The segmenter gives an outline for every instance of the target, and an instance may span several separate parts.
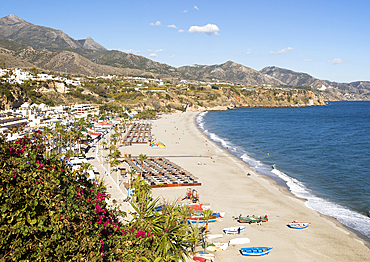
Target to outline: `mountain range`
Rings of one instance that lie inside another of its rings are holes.
[[[253,86],[295,88],[310,88],[321,92],[326,100],[370,100],[370,81],[365,81],[346,83],[339,83],[322,80],[313,77],[308,74],[272,66],[266,67],[259,71],[253,69],[231,61],[217,65],[195,65],[176,68],[169,65],[157,62],[141,56],[126,53],[116,50],[108,50],[89,37],[79,40],[75,40],[62,31],[32,24],[14,15],[9,15],[0,19],[0,65],[12,68],[16,67],[27,68],[34,67],[54,73],[75,74],[93,76],[107,74],[145,76],[173,80],[190,80],[230,82]]]

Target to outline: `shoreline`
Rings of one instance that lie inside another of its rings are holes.
[[[198,177],[203,185],[199,187],[192,187],[199,192],[201,202],[210,202],[212,211],[225,211],[226,215],[222,222],[213,223],[209,226],[211,235],[222,233],[222,228],[241,225],[231,218],[240,214],[247,215],[247,214],[268,215],[270,220],[261,226],[248,225],[246,230],[239,236],[251,238],[251,243],[247,246],[270,246],[275,247],[268,256],[260,257],[264,261],[349,261],[365,261],[370,260],[370,251],[368,242],[333,218],[322,214],[308,207],[304,204],[306,200],[297,197],[286,187],[280,185],[272,178],[254,172],[244,161],[212,141],[200,130],[195,121],[196,115],[200,112],[188,112],[169,115],[163,115],[160,119],[153,121],[153,133],[157,139],[166,145],[166,149],[153,149],[143,145],[127,148],[133,155],[146,154],[150,156],[161,156],[166,157]],[[215,253],[215,261],[245,261],[238,251],[242,246],[231,246],[225,251]],[[171,201],[184,195],[187,187],[177,188],[153,189],[153,197],[158,196]],[[286,224],[294,220],[313,223],[309,228],[302,230],[294,230],[287,228]],[[224,236],[215,242],[226,242],[235,236]],[[248,172],[252,176],[247,176]]]
[[[289,194],[294,197],[303,201],[303,202],[307,202],[307,199],[297,196],[291,191],[286,181],[278,176],[275,178],[265,174],[259,174],[258,172],[258,175],[262,176],[266,179],[270,181],[273,186],[280,187],[283,194]],[[314,210],[327,219],[328,219],[336,224],[338,224],[342,226],[353,233],[359,238],[364,241],[365,245],[370,249],[370,237],[369,237],[354,229],[350,228],[350,227],[345,225],[334,217],[322,213],[312,208],[307,206],[307,208]],[[242,159],[236,154],[234,154],[224,147],[223,147],[221,142],[214,141],[203,132],[196,122],[196,117],[202,112],[199,112],[194,118],[194,120],[195,124],[198,129],[198,130],[205,138],[206,139],[210,139],[215,145],[216,146],[221,148],[221,149],[226,151],[230,156],[230,157],[234,157],[250,168],[255,172],[251,166]]]

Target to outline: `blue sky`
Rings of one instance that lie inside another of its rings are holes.
[[[205,65],[220,64],[230,60],[259,71],[266,66],[275,66],[307,73],[317,78],[340,82],[350,82],[362,80],[370,81],[370,47],[370,1],[360,0],[345,1],[339,0],[299,0],[291,1],[267,0],[251,1],[247,0],[227,1],[187,1],[175,0],[169,1],[145,0],[128,1],[124,0],[88,1],[27,1],[1,1],[0,17],[14,14],[31,23],[61,30],[75,39],[83,39],[89,36],[108,49],[120,50],[149,58],[155,61],[178,67],[186,65],[199,64]]]

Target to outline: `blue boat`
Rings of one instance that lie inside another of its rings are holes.
[[[223,230],[225,234],[237,234],[244,230],[245,230],[246,226],[241,226],[239,227],[234,227],[224,228]]]
[[[251,247],[247,248],[241,248],[240,252],[245,256],[263,256],[268,254],[272,249],[272,247]]]
[[[191,219],[191,218],[187,220],[189,224],[190,223],[207,223],[207,220],[199,219]],[[210,219],[209,218],[208,223],[212,223],[216,222],[216,219]]]
[[[288,225],[290,228],[297,229],[302,229],[307,228],[310,224],[311,223],[301,222],[291,222],[293,223],[289,223]]]

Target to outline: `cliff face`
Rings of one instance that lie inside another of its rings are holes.
[[[12,85],[8,83],[2,84],[4,83],[0,83],[0,110],[9,109],[11,109],[19,107],[24,103],[26,102],[30,103],[31,101],[26,92],[18,85]]]

